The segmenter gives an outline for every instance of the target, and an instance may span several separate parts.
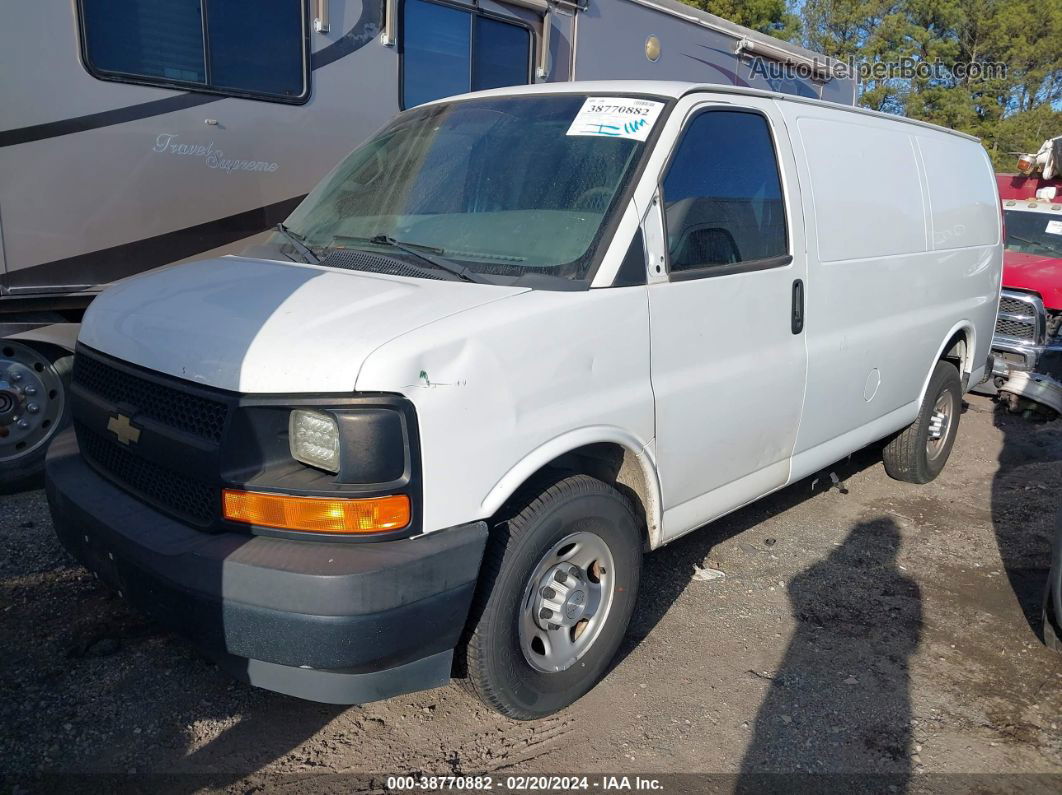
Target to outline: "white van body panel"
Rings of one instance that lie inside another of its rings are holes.
[[[653,396],[649,376],[648,304],[644,286],[575,292],[534,291],[409,331],[375,350],[362,365],[355,389],[364,392],[401,392],[415,404],[419,421],[424,481],[424,528],[429,531],[489,516],[524,481],[510,473],[529,476],[562,453],[590,443],[613,441],[639,455],[654,435]]]
[[[1001,234],[994,179],[988,158],[979,143],[944,132],[822,106],[779,102],[797,150],[810,255],[806,313],[809,359],[806,407],[797,440],[792,480],[808,474],[867,443],[902,428],[915,418],[929,375],[945,344],[961,329],[967,333],[966,375],[979,377],[987,358],[1001,275]]]
[[[206,385],[244,393],[348,393],[353,391],[360,364],[377,348],[402,332],[492,301],[519,294],[525,289],[396,277],[288,262],[259,260],[231,256],[165,268],[126,279],[104,292],[86,312],[79,338],[82,343],[111,356],[162,373]]]
[[[987,357],[1000,283],[1002,248],[994,178],[981,145],[966,136],[877,114],[765,93],[668,84],[615,82],[572,87],[511,89],[483,93],[501,95],[576,90],[669,96],[677,100],[607,246],[591,290],[579,291],[530,290],[349,272],[292,263],[229,258],[186,265],[124,281],[97,300],[86,317],[80,341],[105,353],[170,375],[244,393],[399,393],[413,402],[417,413],[423,474],[423,530],[430,532],[491,516],[533,474],[568,451],[603,442],[626,450],[626,477],[646,508],[649,546],[655,547],[897,431],[914,420],[931,372],[957,332],[966,335],[964,375],[977,378]],[[707,105],[758,111],[768,118],[780,165],[791,263],[770,269],[671,281],[664,267],[667,244],[657,194],[660,179],[689,114]],[[647,285],[610,287],[640,223],[646,249]],[[798,334],[791,329],[792,282],[805,281],[805,325]],[[958,187],[942,180],[957,173]]]

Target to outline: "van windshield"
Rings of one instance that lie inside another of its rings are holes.
[[[542,95],[464,100],[415,109],[399,115],[391,125],[355,151],[310,193],[285,223],[286,230],[327,265],[330,254],[347,248],[372,251],[413,262],[423,253],[498,283],[508,283],[531,273],[573,280],[586,280],[608,218],[632,178],[664,102],[652,100],[622,100],[649,109],[647,121],[613,133],[614,126],[586,124],[592,103],[586,95]]]

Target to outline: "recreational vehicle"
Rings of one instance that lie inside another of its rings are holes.
[[[607,78],[683,79],[785,91],[845,103],[854,101],[854,83],[825,58],[669,0],[218,0],[71,0],[6,4],[0,49],[9,68],[0,84],[0,425],[0,491],[39,471],[47,442],[66,421],[69,360],[81,314],[101,284],[185,258],[240,251],[251,237],[280,223],[330,167],[400,110],[451,94],[513,84]]]
[[[185,633],[232,671],[259,686],[320,701],[356,703],[445,683],[454,665],[489,706],[515,718],[536,718],[567,706],[595,685],[618,648],[635,605],[643,554],[883,438],[886,472],[900,480],[924,484],[941,473],[956,437],[963,393],[986,374],[999,295],[1003,248],[997,189],[989,159],[977,139],[926,124],[782,93],[673,82],[607,81],[499,89],[438,101],[407,111],[347,157],[252,255],[210,258],[132,277],[104,291],[85,314],[72,370],[72,426],[49,449],[45,480],[55,528],[69,550],[140,609]],[[851,191],[851,163],[871,190]]]

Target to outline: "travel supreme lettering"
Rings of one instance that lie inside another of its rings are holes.
[[[160,133],[156,138],[152,151],[158,154],[167,154],[176,156],[201,157],[209,168],[226,172],[241,171],[273,173],[279,169],[279,164],[265,161],[225,158],[222,150],[214,148],[214,141],[207,144],[177,142],[178,134]]]

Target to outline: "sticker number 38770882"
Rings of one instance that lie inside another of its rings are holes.
[[[664,106],[663,103],[650,100],[615,97],[589,97],[585,102],[567,132],[567,136],[589,136],[623,138],[646,141]]]

